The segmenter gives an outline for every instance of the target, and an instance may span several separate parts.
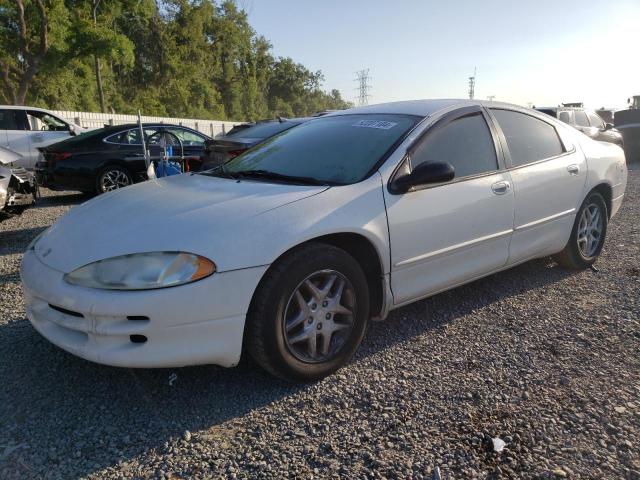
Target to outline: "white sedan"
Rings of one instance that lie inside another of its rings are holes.
[[[87,360],[124,367],[172,367],[200,364],[237,365],[243,350],[271,373],[297,382],[324,377],[346,363],[360,345],[370,318],[383,319],[393,309],[535,258],[554,255],[563,266],[581,269],[594,264],[604,244],[608,223],[623,201],[627,175],[623,151],[615,145],[597,142],[547,115],[508,104],[458,100],[425,100],[361,107],[316,118],[268,140],[212,171],[147,182],[99,197],[73,209],[29,245],[21,267],[28,317],[38,332],[58,346]]]

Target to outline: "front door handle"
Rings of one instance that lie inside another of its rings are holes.
[[[578,165],[574,164],[570,164],[572,165],[567,166],[567,170],[569,174],[574,175],[578,175],[580,170]]]
[[[491,187],[493,192],[497,195],[502,195],[508,192],[510,188],[510,186],[509,182],[505,181],[495,182]]]

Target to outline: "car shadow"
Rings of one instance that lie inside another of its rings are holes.
[[[40,197],[32,208],[45,208],[63,206],[73,206],[93,198],[92,194],[80,192],[70,193],[66,193],[57,194],[53,193],[45,196]]]
[[[26,247],[33,239],[48,227],[34,227],[34,228],[0,231],[0,256],[22,253],[25,251]]]
[[[142,454],[149,449],[163,450],[164,443],[182,436],[184,432],[207,432],[214,436],[230,434],[232,420],[307,389],[313,385],[293,385],[273,378],[244,358],[237,368],[228,369],[212,366],[138,370],[103,366],[80,359],[55,347],[39,335],[21,314],[0,325],[0,349],[3,353],[0,371],[4,386],[0,400],[0,445],[29,445],[8,456],[4,461],[33,466],[39,473],[58,467],[72,468],[77,475],[84,476]],[[573,274],[546,259],[533,261],[393,311],[386,321],[372,324],[353,362],[357,363],[376,353],[425,334],[485,306],[529,290],[547,287]],[[44,460],[37,456],[36,452],[46,452]]]

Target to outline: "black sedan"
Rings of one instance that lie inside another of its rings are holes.
[[[240,124],[233,127],[227,134],[205,142],[202,168],[207,169],[212,168],[225,163],[252,147],[265,140],[307,121],[311,119],[311,117],[302,118],[266,120],[253,123]]]
[[[89,132],[40,149],[41,156],[36,166],[36,172],[40,185],[55,190],[75,190],[93,193],[101,193],[123,187],[146,179],[146,167],[139,126],[135,124],[111,126]],[[211,138],[201,133],[183,126],[164,124],[143,124],[145,143],[152,159],[159,158],[165,146],[171,146],[173,151],[172,159],[182,162],[185,170],[199,170],[205,142]]]

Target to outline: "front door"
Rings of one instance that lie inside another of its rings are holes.
[[[435,123],[409,151],[402,167],[410,170],[420,163],[434,161],[451,163],[455,170],[455,178],[450,182],[430,186],[398,195],[385,191],[390,237],[392,270],[391,279],[394,302],[398,304],[429,295],[499,269],[507,263],[513,223],[514,197],[509,174],[502,169],[501,151],[487,121],[487,116],[478,106],[453,111]]]

